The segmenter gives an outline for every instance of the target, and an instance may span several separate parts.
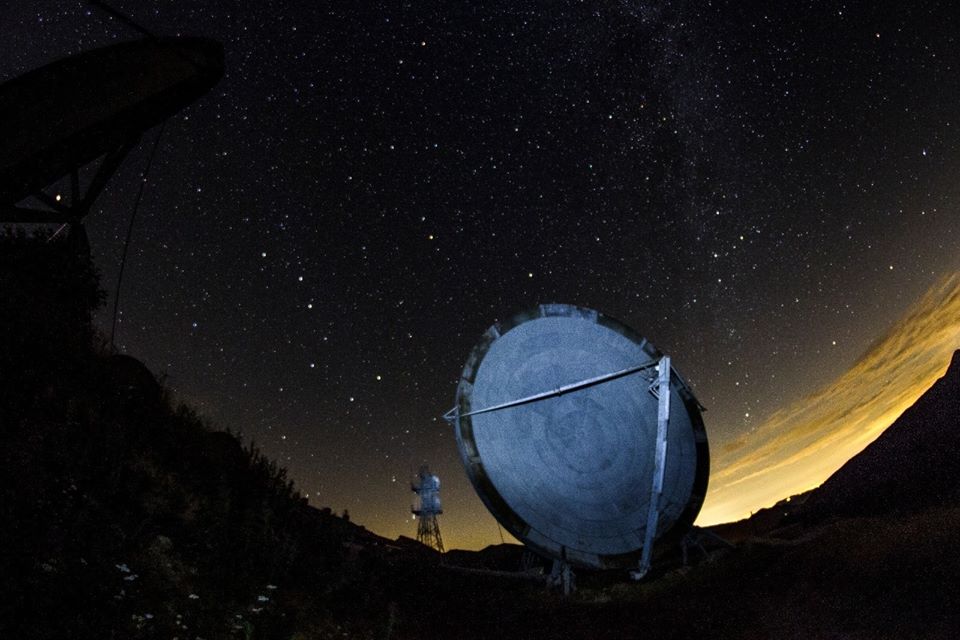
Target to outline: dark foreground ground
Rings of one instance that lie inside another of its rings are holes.
[[[90,313],[101,303],[96,274],[88,262],[58,243],[0,233],[0,373],[0,638],[396,638],[960,638],[960,464],[960,367],[958,363],[871,447],[848,463],[818,490],[717,530],[735,546],[713,544],[682,567],[674,550],[664,550],[656,574],[642,584],[626,582],[621,574],[579,574],[577,593],[567,599],[513,573],[520,567],[521,549],[507,546],[440,556],[408,540],[387,541],[332,513],[307,506],[280,468],[240,438],[208,425],[187,407],[174,406],[155,377],[133,358],[109,354],[90,325]]]
[[[960,560],[954,551],[960,548],[960,508],[946,508],[897,519],[855,518],[825,522],[813,528],[744,539],[735,549],[716,553],[695,567],[675,569],[646,584],[612,583],[609,576],[580,576],[580,589],[573,597],[563,598],[534,585],[498,577],[468,576],[440,568],[422,572],[409,564],[372,570],[367,597],[373,597],[363,619],[343,615],[345,637],[444,638],[807,638],[956,638],[960,623],[957,578],[960,574]],[[324,637],[331,629],[329,620],[315,617],[318,600],[292,591],[289,609],[297,614],[299,637]],[[382,570],[381,579],[371,577]]]

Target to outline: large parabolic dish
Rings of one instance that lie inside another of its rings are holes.
[[[669,374],[659,375],[662,353],[626,325],[596,311],[569,305],[544,305],[491,327],[470,354],[458,385],[455,408],[449,416],[455,427],[458,446],[466,471],[480,497],[497,520],[517,538],[538,552],[577,566],[598,569],[637,567],[646,542],[681,537],[693,522],[702,505],[709,474],[708,446],[699,404],[679,374],[668,365]],[[665,403],[659,400],[660,389],[669,389],[668,417],[658,435],[658,410],[662,416]],[[666,448],[658,460],[658,442]]]
[[[0,123],[4,131],[0,139],[0,205],[11,205],[35,193],[79,167],[101,156],[133,144],[144,131],[167,119],[209,91],[224,74],[223,46],[211,39],[185,38],[150,38],[117,44],[67,57],[25,74],[0,85]],[[13,221],[34,222],[31,217]]]

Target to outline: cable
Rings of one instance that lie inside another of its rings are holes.
[[[156,137],[146,166],[142,174],[126,236],[118,276],[114,301],[112,323],[110,337],[111,350],[115,353],[116,349],[114,340],[118,314],[118,306],[120,297],[122,280],[129,246],[136,217],[148,176],[157,150],[165,128],[166,121],[164,121]]]
[[[153,40],[157,39],[156,35],[132,19],[101,0],[87,0],[87,4],[98,8],[129,27]]]

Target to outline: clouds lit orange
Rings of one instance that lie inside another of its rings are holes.
[[[893,327],[870,347],[849,370],[814,394],[776,412],[755,431],[712,451],[712,472],[709,491],[697,524],[706,525],[740,519],[783,498],[819,485],[846,461],[870,443],[944,373],[954,351],[960,347],[960,272],[942,279],[929,289]]]

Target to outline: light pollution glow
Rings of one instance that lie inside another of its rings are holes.
[[[739,520],[784,498],[818,486],[849,459],[866,447],[945,372],[954,351],[960,348],[960,272],[943,278],[930,288],[886,334],[874,342],[850,369],[814,394],[776,412],[757,429],[712,453],[712,469],[708,493],[697,523],[702,526]]]
[[[938,281],[842,375],[813,394],[775,412],[756,429],[725,445],[711,442],[711,474],[708,494],[696,524],[703,526],[739,520],[782,499],[820,485],[845,462],[868,445],[945,372],[954,351],[960,348],[960,271]],[[441,525],[448,548],[477,549],[500,542],[495,521],[471,493],[472,508],[462,508],[442,517]],[[388,536],[413,535],[416,525],[408,520],[406,528]],[[519,543],[509,532],[498,530],[506,542]],[[375,530],[382,531],[377,522],[364,521]]]

